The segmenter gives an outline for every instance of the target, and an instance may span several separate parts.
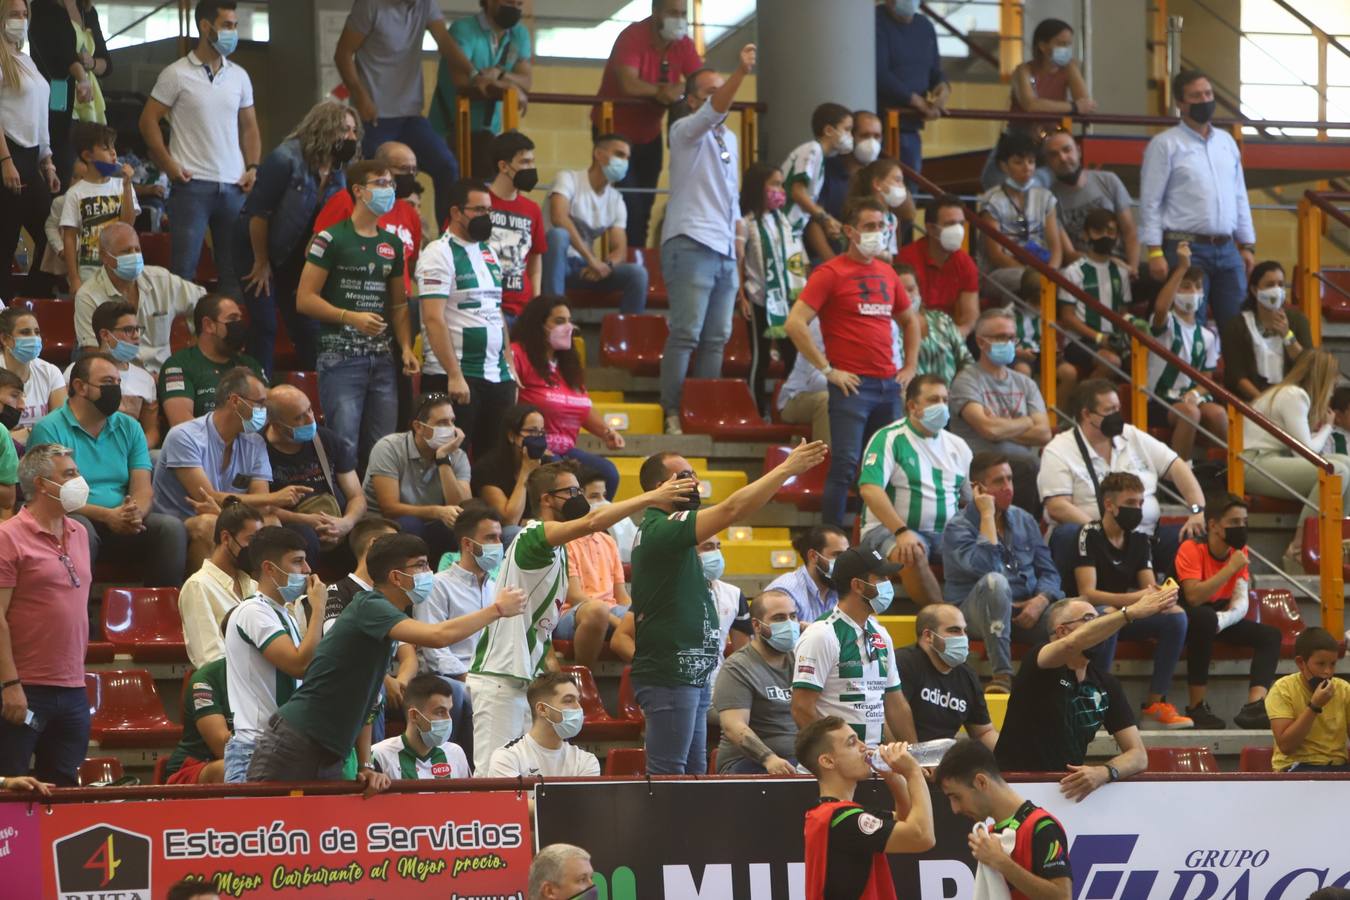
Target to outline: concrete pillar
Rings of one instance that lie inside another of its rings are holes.
[[[769,107],[761,128],[764,143],[762,159],[779,164],[791,150],[811,137],[810,116],[816,106],[826,101],[838,102],[852,109],[876,109],[875,42],[875,0],[759,0],[757,20],[759,57],[758,98]]]

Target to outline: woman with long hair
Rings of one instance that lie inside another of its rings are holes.
[[[313,106],[289,136],[261,162],[254,186],[246,198],[236,228],[236,252],[240,271],[249,270],[243,277],[243,292],[251,314],[248,349],[269,375],[272,371],[278,308],[298,354],[300,370],[316,369],[318,322],[296,312],[296,292],[317,213],[331,196],[347,186],[343,167],[356,157],[363,128],[353,108],[331,98]]]
[[[606,458],[583,451],[576,444],[578,433],[583,428],[600,438],[610,450],[622,449],[625,444],[622,434],[604,423],[586,391],[580,355],[573,345],[574,327],[566,298],[541,294],[527,304],[511,328],[511,350],[519,380],[519,401],[534,404],[544,416],[549,451],[552,455],[576,460],[582,468],[596,471],[605,478],[607,498],[613,500],[619,478],[616,466]]]
[[[887,209],[885,222],[889,237],[887,251],[874,257],[888,264],[892,263],[899,250],[899,219],[894,211],[903,206],[908,198],[902,171],[898,162],[890,158],[880,158],[859,170],[852,176],[845,205],[856,200],[870,198],[881,202]]]
[[[472,469],[471,488],[473,496],[484,501],[499,514],[505,527],[517,526],[527,514],[527,484],[530,474],[540,466],[547,452],[547,436],[544,417],[537,407],[528,403],[516,403],[502,414],[501,427],[490,450],[476,458]]]
[[[1331,398],[1341,374],[1336,357],[1323,349],[1303,351],[1280,382],[1261,393],[1250,405],[1279,428],[1314,452],[1321,452],[1330,434],[1332,422]],[[1291,451],[1271,434],[1245,420],[1243,459],[1246,463],[1246,486],[1248,493],[1289,500],[1291,488],[1306,497],[1293,539],[1286,553],[1286,568],[1297,567],[1302,545],[1303,523],[1319,509],[1319,468]],[[1337,454],[1323,454],[1333,465],[1342,485],[1343,503],[1350,503],[1350,457]]]
[[[1221,339],[1225,386],[1249,402],[1273,385],[1280,383],[1292,365],[1312,343],[1309,321],[1303,312],[1287,306],[1286,272],[1278,261],[1269,260],[1256,264],[1248,279],[1247,292],[1239,315],[1229,320],[1223,329]]]
[[[31,53],[41,72],[52,85],[52,100],[47,113],[56,169],[63,185],[68,185],[75,156],[71,143],[71,127],[74,120],[107,124],[106,111],[99,79],[107,77],[111,71],[111,58],[104,40],[98,13],[92,0],[32,0]]]

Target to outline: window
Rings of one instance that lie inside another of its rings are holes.
[[[179,34],[178,13],[174,5],[163,6],[157,2],[128,3],[117,0],[100,0],[98,6],[102,28],[109,49],[114,50],[150,42],[177,38]],[[265,4],[239,3],[238,10],[240,40],[267,42],[270,35],[268,10]],[[198,35],[195,23],[188,29],[191,40],[195,43]]]
[[[1319,117],[1319,41],[1304,24],[1272,0],[1242,0],[1240,26],[1243,32],[1239,47],[1240,99],[1243,112],[1255,119],[1318,121]],[[1326,117],[1330,120],[1350,122],[1350,57],[1327,45]],[[1324,3],[1320,4],[1299,4],[1301,12],[1350,47],[1350,4]],[[1308,136],[1315,134],[1313,129],[1286,129],[1285,134]],[[1332,136],[1350,136],[1350,132],[1332,131]]]

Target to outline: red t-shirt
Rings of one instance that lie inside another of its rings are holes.
[[[892,352],[891,319],[910,307],[910,301],[893,268],[876,260],[860,264],[844,253],[814,269],[798,299],[817,312],[828,359],[832,366],[857,375],[878,378],[891,378],[897,373]]]
[[[1175,574],[1179,581],[1189,579],[1208,580],[1227,564],[1227,559],[1216,559],[1209,550],[1207,542],[1203,540],[1189,540],[1183,542],[1175,558]],[[1249,567],[1244,567],[1241,571],[1232,576],[1214,595],[1208,602],[1213,603],[1231,599],[1235,582],[1240,579],[1245,579],[1250,586],[1251,580]]]
[[[553,383],[549,383],[532,365],[523,347],[518,343],[512,343],[511,350],[519,380],[518,402],[531,404],[538,407],[544,418],[548,447],[553,454],[560,455],[575,447],[578,433],[591,409],[592,401],[584,390],[572,390],[557,372],[555,363],[550,373]]]
[[[528,271],[529,257],[542,255],[548,247],[540,206],[520,192],[515,199],[507,201],[490,192],[492,206],[491,216],[494,229],[489,244],[496,254],[502,273],[502,307],[506,313],[515,316],[534,295],[532,282]]]
[[[404,246],[404,267],[405,289],[410,297],[415,296],[412,285],[415,267],[421,249],[422,229],[421,219],[415,208],[405,200],[397,200],[391,211],[377,221],[379,226],[397,235]],[[354,208],[354,202],[349,192],[345,189],[334,194],[317,215],[314,225],[314,234],[350,217]]]
[[[687,76],[701,67],[703,63],[691,38],[686,37],[671,44],[662,52],[654,45],[652,16],[625,27],[616,40],[604,69],[598,95],[602,97],[622,97],[618,69],[619,65],[635,68],[640,79],[649,83],[683,83]],[[615,103],[614,108],[614,131],[625,136],[634,144],[645,144],[660,139],[665,107],[655,102],[641,103]],[[593,122],[598,129],[601,123],[601,107],[595,106],[592,112]],[[663,60],[666,64],[666,72],[662,72]]]
[[[957,302],[962,292],[979,292],[978,271],[973,260],[965,250],[959,249],[950,255],[946,261],[939,265],[928,254],[928,237],[923,237],[901,248],[896,261],[907,264],[914,268],[924,309],[944,311],[953,316]]]

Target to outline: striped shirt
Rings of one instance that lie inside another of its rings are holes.
[[[925,532],[941,532],[957,511],[973,455],[969,446],[963,439],[944,428],[931,438],[916,431],[907,419],[901,419],[876,431],[866,447],[859,476],[859,485],[874,485],[883,488],[889,501],[908,527]],[[861,533],[865,535],[874,528],[885,527],[865,504]]]
[[[795,237],[799,240],[810,220],[810,214],[793,200],[793,188],[798,182],[806,185],[809,196],[814,200],[819,198],[824,182],[824,171],[825,161],[823,148],[818,141],[813,139],[795,148],[788,156],[782,166],[784,177],[784,187],[788,199],[784,210]]]
[[[1040,353],[1041,329],[1041,318],[1038,312],[1026,311],[1020,306],[1014,305],[1011,310],[1014,319],[1016,350],[1028,350],[1034,353]]]
[[[494,383],[511,382],[502,312],[502,270],[489,244],[464,242],[448,231],[423,251],[417,266],[417,290],[420,303],[443,302],[445,323],[463,375]],[[424,305],[422,316],[424,361],[422,371],[428,374],[445,374],[445,369],[433,351],[428,333]]]
[[[1097,263],[1085,256],[1061,270],[1062,274],[1072,283],[1110,309],[1122,315],[1128,315],[1128,307],[1131,301],[1130,281],[1126,268],[1110,258],[1104,263]],[[1113,323],[1077,300],[1061,288],[1058,299],[1059,306],[1074,306],[1078,316],[1089,328],[1107,334],[1113,333],[1116,329]]]
[[[393,779],[405,780],[469,778],[471,774],[465,753],[458,745],[450,742],[431,748],[426,756],[419,756],[408,743],[406,735],[399,735],[379,742],[371,748],[371,760],[379,771]]]
[[[1350,454],[1350,432],[1337,426],[1333,425],[1325,445],[1321,451],[1322,455],[1330,453],[1345,455]]]
[[[874,746],[880,742],[884,717],[884,694],[900,690],[901,684],[891,637],[873,615],[860,627],[837,607],[826,617],[812,624],[804,631],[796,649],[796,666],[792,687],[820,693],[817,707],[822,716],[837,715],[844,719],[864,742]]]
[[[234,713],[234,736],[255,741],[265,729],[269,718],[295,691],[301,681],[277,669],[262,653],[272,641],[284,637],[298,647],[302,640],[298,624],[287,610],[264,595],[258,594],[244,600],[235,608],[227,626],[224,640],[229,704]]]
[[[544,522],[536,520],[525,527],[511,543],[496,579],[498,588],[517,587],[526,593],[526,608],[523,615],[497,619],[480,633],[469,671],[473,674],[514,678],[527,683],[541,672],[542,661],[561,613],[568,586],[567,559],[564,548],[551,546],[546,540]]]
[[[1198,322],[1185,323],[1173,313],[1169,312],[1162,331],[1154,330],[1154,336],[1167,345],[1172,353],[1189,363],[1193,368],[1206,373],[1213,372],[1217,367],[1219,355],[1219,344],[1213,332]],[[1173,402],[1179,400],[1193,385],[1191,378],[1157,354],[1149,354],[1147,381],[1154,394]]]

